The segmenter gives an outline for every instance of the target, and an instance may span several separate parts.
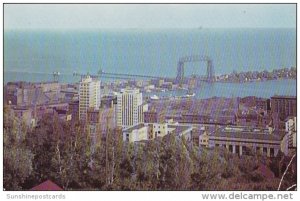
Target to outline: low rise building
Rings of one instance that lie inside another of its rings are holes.
[[[179,122],[182,123],[201,124],[219,124],[226,125],[235,124],[236,120],[236,118],[234,114],[229,114],[214,116],[210,115],[194,114],[183,114],[178,117],[172,117],[175,119]]]
[[[271,109],[272,113],[277,113],[280,120],[283,121],[289,116],[296,116],[297,110],[297,100],[296,96],[275,96],[271,97]]]
[[[261,109],[265,111],[271,110],[270,109],[270,99],[262,98],[256,98],[256,109]]]
[[[30,106],[48,104],[53,103],[57,103],[57,101],[62,101],[64,98],[64,96],[61,96],[60,91],[61,88],[59,83],[55,82],[42,82],[38,83],[24,82],[9,82],[4,88],[4,92],[5,104],[15,105],[20,106]]]
[[[209,136],[206,130],[203,130],[203,131],[198,137],[199,140],[198,141],[199,146],[204,147],[209,147]]]
[[[71,121],[74,122],[80,121],[79,120],[79,100],[76,100],[71,102],[70,101],[68,111],[68,115],[71,115]]]
[[[129,142],[133,142],[138,141],[147,140],[149,139],[148,134],[148,128],[149,128],[147,124],[141,123],[134,126],[128,128],[124,130],[123,131],[123,141]]]
[[[217,146],[226,147],[231,153],[236,153],[240,155],[246,155],[252,153],[259,153],[265,155],[269,157],[275,157],[280,151],[287,155],[288,153],[288,137],[284,131],[274,131],[271,129],[263,129],[257,128],[249,129],[249,127],[243,127],[233,126],[231,127],[223,127],[209,134],[209,143],[208,147],[219,147]]]
[[[68,89],[61,90],[61,94],[63,94],[64,98],[64,99],[66,102],[70,102],[74,100],[74,99],[78,99],[79,95],[78,97],[78,90],[77,90],[73,88],[66,88]]]
[[[258,115],[256,111],[249,111],[245,112],[242,112],[242,114],[238,113],[237,116],[237,125],[240,126],[257,127],[259,123],[259,119]]]
[[[144,122],[147,123],[158,123],[158,113],[154,110],[150,110],[152,111],[148,111],[144,112]]]
[[[15,118],[24,122],[26,126],[33,127],[35,126],[36,120],[34,116],[35,116],[34,111],[34,109],[29,107],[20,107],[14,106],[16,107],[12,107],[13,114]]]
[[[55,111],[58,116],[61,120],[67,121],[68,119],[67,109],[63,108],[54,108]]]
[[[192,139],[192,131],[193,127],[191,126],[181,125],[177,123],[171,122],[168,122],[164,123],[141,123],[123,130],[123,140],[127,142],[133,142],[147,140],[152,140],[158,137],[163,137],[169,134],[173,134],[177,136],[178,137],[184,137],[187,141],[191,141]]]

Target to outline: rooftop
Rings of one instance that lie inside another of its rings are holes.
[[[278,95],[274,95],[276,96],[272,96],[271,99],[296,99],[296,96],[288,96]]]
[[[119,93],[139,93],[139,89],[121,89],[121,92]]]
[[[267,98],[263,98],[259,97],[260,98],[256,98],[256,101],[267,101],[268,99]]]
[[[48,180],[44,182],[30,189],[30,190],[37,191],[62,191],[63,189],[56,184],[50,180]]]
[[[179,135],[183,133],[183,132],[187,130],[192,129],[192,127],[190,126],[174,125],[168,125],[169,128],[172,128],[176,129],[171,132],[175,134],[175,135]]]
[[[168,128],[173,128],[174,130],[170,133],[176,134],[174,135],[179,135],[183,133],[183,132],[187,130],[188,130],[193,128],[191,126],[179,125],[168,125]],[[142,123],[135,125],[124,130],[122,131],[125,132],[132,132],[134,130],[140,129],[147,126],[151,126],[154,124],[147,124]]]
[[[92,82],[92,79],[90,75],[87,75],[85,76],[81,79],[82,84],[83,83],[87,83]]]
[[[239,130],[228,130],[222,129],[210,134],[210,136],[216,137],[229,138],[227,139],[232,138],[243,139],[243,140],[247,139],[254,140],[260,140],[277,141],[281,141],[285,135],[285,132],[283,131],[276,131],[271,134],[267,132],[258,132],[246,130],[247,131]]]
[[[132,132],[133,130],[140,129],[146,126],[145,125],[144,123],[140,123],[140,124],[135,125],[128,128],[122,131],[125,132]]]

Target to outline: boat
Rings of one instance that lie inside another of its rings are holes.
[[[186,96],[187,97],[194,97],[195,95],[195,93],[190,94],[189,92]]]
[[[188,91],[190,89],[183,87],[179,87],[180,90],[184,90]]]
[[[156,95],[154,95],[149,98],[152,100],[159,100],[159,97]]]

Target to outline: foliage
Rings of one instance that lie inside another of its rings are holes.
[[[121,130],[109,130],[104,136],[99,133],[95,144],[87,132],[85,125],[79,122],[73,123],[64,122],[54,115],[47,115],[42,118],[34,129],[30,129],[10,115],[9,111],[5,111],[4,122],[4,187],[9,190],[29,189],[48,179],[53,181],[66,190],[276,190],[279,182],[278,176],[272,179],[265,178],[258,170],[259,164],[267,164],[274,171],[278,171],[280,158],[274,158],[267,163],[265,158],[261,156],[240,156],[230,153],[224,148],[197,148],[183,138],[179,138],[173,135],[168,135],[163,138],[159,138],[145,142],[129,143],[123,142]],[[286,175],[287,178],[282,187],[287,187],[295,181],[296,175],[295,171]]]
[[[9,115],[5,115],[4,118],[4,136],[3,134],[4,146],[3,148],[4,152],[3,160],[4,178],[3,176],[4,188],[7,190],[22,190],[22,185],[25,180],[29,177],[33,170],[32,163],[33,155],[30,149],[24,145],[24,141],[26,132],[27,132],[24,125],[16,119]],[[9,108],[5,108],[5,112],[6,114],[10,113]]]

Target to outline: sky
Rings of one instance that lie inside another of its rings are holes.
[[[200,27],[205,28],[296,28],[296,4],[122,4],[62,4],[4,4],[4,30],[27,29],[31,30],[42,29],[60,30],[73,29],[158,29],[181,28],[196,28]]]

